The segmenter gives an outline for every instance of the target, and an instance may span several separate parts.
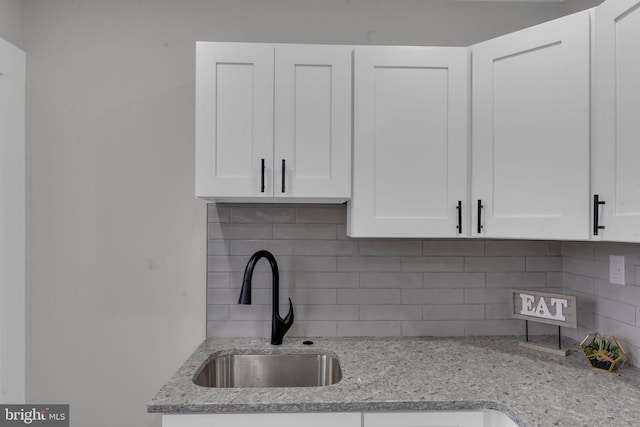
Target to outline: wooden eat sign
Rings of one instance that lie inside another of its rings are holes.
[[[577,328],[577,320],[576,297],[571,295],[518,289],[512,289],[511,306],[511,317],[524,320],[573,328]],[[527,328],[527,342],[521,342],[520,345],[524,347],[531,348],[564,356],[569,353],[566,350],[556,349],[541,345],[528,342],[528,325]]]

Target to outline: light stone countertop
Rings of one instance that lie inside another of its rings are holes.
[[[568,357],[560,357],[518,347],[522,337],[394,338],[341,337],[337,338],[312,338],[314,346],[302,345],[303,338],[286,338],[282,346],[271,346],[266,339],[242,338],[208,338],[202,344],[148,404],[148,412],[163,413],[208,413],[404,411],[455,409],[495,409],[505,413],[521,426],[637,426],[640,421],[640,369],[626,366],[613,375],[590,369],[575,340],[565,340],[562,345],[572,350]],[[343,375],[342,380],[336,384],[322,387],[217,389],[200,387],[192,383],[192,378],[202,363],[213,353],[228,350],[252,350],[280,352],[326,351],[339,357]],[[540,341],[541,337],[533,337],[531,341]]]

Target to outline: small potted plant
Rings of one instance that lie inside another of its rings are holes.
[[[591,367],[598,370],[610,372],[616,371],[623,365],[626,360],[626,353],[622,347],[618,339],[614,337],[602,337],[595,333],[588,334],[580,345],[582,351]]]

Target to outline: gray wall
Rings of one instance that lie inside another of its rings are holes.
[[[27,399],[32,402],[70,402],[73,426],[159,426],[159,416],[145,414],[145,403],[205,336],[206,204],[193,198],[194,114],[194,44],[196,40],[429,45],[466,45],[590,6],[593,2],[531,3],[452,2],[415,0],[180,0],[23,0],[21,45],[27,52]],[[17,30],[2,30],[8,39]],[[92,371],[99,366],[99,385]],[[16,16],[10,22],[19,29]]]
[[[18,47],[22,47],[22,0],[0,0],[0,38],[2,38]]]

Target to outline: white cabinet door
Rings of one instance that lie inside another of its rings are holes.
[[[472,46],[472,211],[472,229],[475,236],[542,239],[587,239],[589,235],[589,177],[590,11],[585,11]]]
[[[351,47],[345,46],[297,45],[197,42],[196,84],[196,196],[210,199],[259,201],[263,198],[306,198],[315,201],[345,201],[351,193]]]
[[[273,192],[273,45],[231,43],[197,42],[196,51],[196,197],[257,197],[272,196]]]
[[[595,9],[595,56],[594,114],[593,170],[592,177],[593,193],[606,204],[594,207],[598,214],[599,224],[593,223],[593,235],[606,240],[640,242],[640,153],[640,0],[607,0]],[[596,229],[596,225],[603,225],[605,229]]]
[[[275,51],[275,109],[274,182],[274,197],[347,198],[351,197],[351,68],[352,48],[348,46],[298,45],[277,45]]]
[[[353,237],[443,237],[464,236],[468,234],[467,216],[463,215],[459,224],[458,212],[463,213],[467,210],[467,187],[468,149],[467,120],[468,98],[468,59],[466,48],[426,47],[356,47],[354,54],[354,135],[353,198],[348,207],[348,234]]]
[[[493,410],[455,410],[453,411],[434,411],[399,413],[365,413],[364,418],[364,427],[477,427],[516,427],[515,423],[503,413]]]
[[[361,427],[361,413],[312,413],[290,414],[285,413],[281,414],[200,414],[166,415],[162,416],[162,427],[168,427],[285,427],[328,427]]]

